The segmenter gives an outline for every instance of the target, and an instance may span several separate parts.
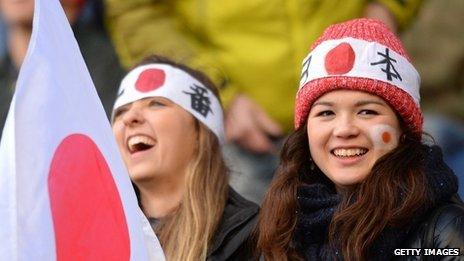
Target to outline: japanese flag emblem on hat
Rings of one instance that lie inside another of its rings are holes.
[[[300,85],[296,98],[295,117],[295,128],[300,127],[306,120],[313,102],[326,93],[334,90],[343,89],[364,91],[378,96],[385,100],[401,117],[404,122],[418,136],[422,131],[423,116],[419,106],[420,100],[419,90],[420,84],[420,77],[417,71],[411,63],[410,59],[400,41],[394,33],[390,31],[386,25],[377,20],[361,18],[330,26],[313,45],[310,52],[303,61]]]

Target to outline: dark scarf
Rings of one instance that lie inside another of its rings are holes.
[[[328,228],[335,211],[341,200],[341,197],[335,193],[333,189],[322,183],[314,183],[310,185],[299,186],[297,193],[299,206],[297,224],[294,235],[294,240],[297,250],[303,255],[306,260],[342,260],[341,251],[330,246],[327,241],[328,232]],[[425,171],[428,182],[430,197],[434,203],[448,199],[457,192],[457,178],[449,167],[444,163],[440,148],[434,146],[426,148],[427,154]],[[409,233],[417,226],[420,221],[420,217],[416,217],[408,224],[401,228],[397,228],[387,227],[379,236],[370,248],[370,253],[375,254],[377,260],[389,260],[393,258],[393,250],[401,245],[407,237]],[[431,205],[428,209],[429,210],[435,206]]]

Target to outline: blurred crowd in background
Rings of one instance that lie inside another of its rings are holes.
[[[454,169],[460,180],[460,196],[464,195],[464,27],[460,24],[464,23],[464,2],[459,0],[440,1],[436,0],[424,1],[423,6],[411,26],[401,36],[406,47],[413,59],[422,79],[421,90],[421,105],[425,113],[425,122],[424,129],[435,138],[436,142],[442,146],[446,162]]]
[[[404,42],[422,78],[421,93],[421,105],[425,113],[425,131],[433,136],[435,140],[444,150],[445,161],[453,168],[460,180],[460,195],[464,197],[464,26],[464,0],[425,0],[417,13],[408,26],[399,32],[401,38]],[[63,6],[72,10],[67,13],[93,80],[106,112],[110,113],[120,81],[127,69],[128,63],[118,58],[108,32],[108,16],[105,4],[111,4],[111,15],[117,12],[116,1],[86,0],[62,0]],[[8,9],[8,0],[0,0],[0,128],[3,128],[19,67],[24,56],[27,45],[27,34],[31,32],[24,29],[26,24],[31,28],[33,9]],[[278,149],[283,137],[280,129],[270,127],[269,135]],[[248,180],[244,181],[254,190],[265,190],[266,182],[262,182],[256,177],[258,184]],[[264,156],[259,163],[254,162],[250,164],[260,164],[264,167],[274,166],[278,163],[270,163],[273,159]],[[236,170],[232,161],[230,169],[246,177],[246,170]],[[250,195],[251,199],[260,202],[262,196]],[[294,95],[296,86],[290,86],[289,91],[290,95]],[[247,197],[247,189],[236,188]],[[119,30],[113,22],[110,30]],[[124,3],[120,0],[121,10],[124,10]],[[300,71],[299,65],[291,70]],[[240,182],[235,181],[235,186],[240,187]],[[294,111],[291,106],[288,111]]]

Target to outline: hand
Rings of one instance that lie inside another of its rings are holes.
[[[276,149],[271,140],[272,137],[278,137],[282,135],[282,130],[279,124],[269,117],[265,111],[260,106],[245,95],[238,95],[233,100],[226,114],[225,129],[227,140],[230,142],[235,142],[243,148],[256,153],[270,153],[275,152]]]
[[[364,11],[364,17],[369,18],[377,19],[380,20],[386,24],[392,32],[397,33],[397,24],[396,20],[394,16],[387,7],[380,3],[372,2],[366,6],[366,7]]]

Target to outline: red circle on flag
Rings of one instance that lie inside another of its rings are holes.
[[[54,225],[57,260],[130,260],[130,240],[125,215],[117,188],[105,159],[95,143],[88,136],[80,134],[72,134],[63,139],[55,151],[50,167],[48,179],[48,185],[51,211]]]
[[[355,54],[350,44],[346,43],[341,43],[328,52],[325,58],[325,67],[328,74],[333,75],[345,74],[349,72],[353,67],[355,59]]]
[[[151,69],[147,69],[140,73],[140,74],[135,84],[136,91],[137,90],[141,92],[149,92],[154,90],[164,85],[166,76],[164,71],[160,69],[153,68]]]

